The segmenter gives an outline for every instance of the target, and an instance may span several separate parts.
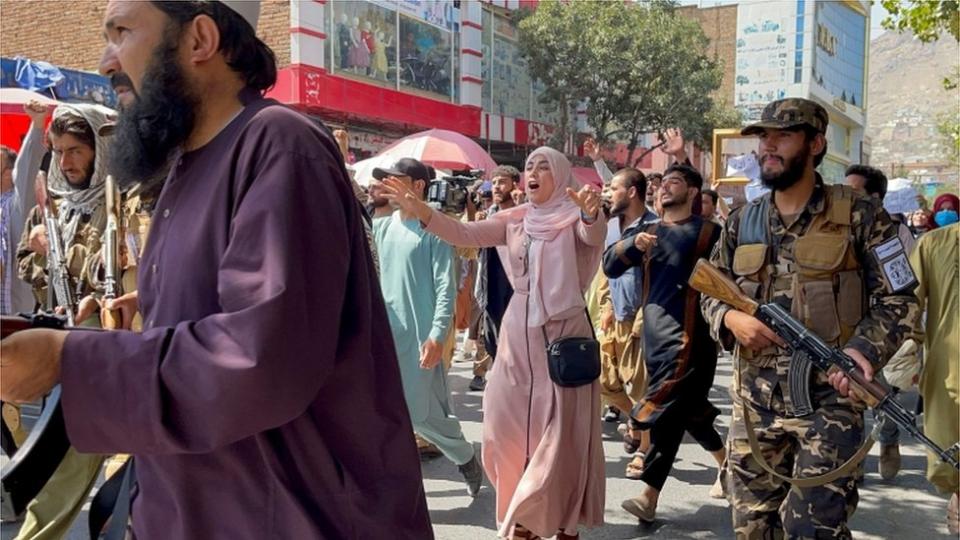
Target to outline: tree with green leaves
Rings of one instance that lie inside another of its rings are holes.
[[[881,5],[890,14],[881,23],[884,28],[899,31],[910,30],[917,38],[925,43],[935,41],[946,31],[960,42],[960,0],[882,0]]]
[[[536,11],[523,18],[519,25],[520,49],[526,57],[532,76],[544,82],[548,89],[542,99],[559,109],[563,118],[558,134],[558,141],[566,141],[572,132],[572,110],[579,103],[585,104],[588,123],[595,131],[599,143],[615,138],[628,143],[630,164],[642,134],[655,132],[661,135],[669,127],[680,127],[688,139],[702,144],[709,140],[714,125],[735,126],[740,124],[739,114],[720,105],[712,96],[719,87],[722,75],[719,64],[706,56],[707,40],[698,24],[676,14],[673,1],[657,0],[647,3],[591,2],[568,2],[549,0],[540,3]]]

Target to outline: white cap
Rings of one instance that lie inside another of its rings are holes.
[[[256,31],[260,12],[260,0],[218,0],[223,4],[233,10],[249,23],[252,28]]]

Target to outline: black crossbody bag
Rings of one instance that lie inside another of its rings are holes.
[[[552,342],[548,341],[545,326],[541,327],[546,345],[546,352],[550,378],[557,385],[563,387],[577,387],[589,384],[598,379],[601,370],[600,355],[600,348],[589,313],[585,307],[585,312],[591,331],[592,337],[562,337]]]
[[[589,384],[598,379],[601,371],[599,343],[588,311],[585,306],[584,311],[591,330],[592,337],[562,337],[552,342],[549,341],[544,324],[541,329],[546,347],[546,352],[549,376],[556,385],[563,387],[577,387]],[[525,242],[526,256],[523,262],[526,271],[532,239],[528,235]]]

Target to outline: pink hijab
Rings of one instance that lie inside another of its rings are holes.
[[[530,239],[529,258],[530,293],[531,307],[528,323],[529,327],[543,326],[548,320],[568,318],[583,309],[585,305],[576,263],[576,247],[575,226],[580,217],[580,208],[566,195],[566,188],[578,189],[579,184],[572,175],[570,162],[561,152],[549,147],[540,147],[532,152],[526,161],[527,166],[537,157],[544,157],[548,163],[554,179],[554,190],[549,200],[543,204],[525,203],[526,210],[523,220],[524,230]]]

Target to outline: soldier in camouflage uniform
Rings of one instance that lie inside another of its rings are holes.
[[[49,138],[53,153],[47,181],[48,191],[55,199],[57,218],[69,274],[69,286],[81,300],[76,316],[77,324],[100,326],[95,314],[97,307],[96,296],[99,292],[88,271],[93,260],[99,257],[102,233],[106,223],[104,187],[107,141],[99,132],[100,128],[113,117],[114,112],[101,106],[60,104],[54,113],[49,132]],[[72,523],[81,510],[98,476],[104,456],[89,454],[81,454],[70,448],[58,467],[36,499],[29,503],[17,540],[57,539],[65,537]],[[32,284],[39,305],[46,306],[49,283],[46,224],[37,216],[42,213],[34,208],[17,252],[19,276]]]
[[[870,377],[915,329],[920,314],[913,290],[916,283],[894,223],[875,199],[858,195],[846,186],[826,185],[815,169],[826,152],[827,113],[820,105],[804,99],[783,99],[765,107],[761,121],[742,130],[744,135],[759,135],[762,179],[773,191],[731,214],[710,262],[736,280],[745,293],[762,302],[778,302],[829,344],[843,348]],[[848,393],[849,381],[841,375],[828,376],[816,368],[805,383],[809,385],[810,407],[805,409],[799,396],[791,396],[787,375],[792,359],[779,338],[759,320],[705,295],[701,307],[715,339],[734,351],[735,371],[732,391],[734,403],[725,475],[737,538],[851,538],[847,523],[858,502],[857,483],[862,476],[862,463],[847,463],[840,477],[823,485],[797,487],[787,477],[809,477],[832,471],[856,454],[864,435],[863,404]],[[752,454],[743,415],[748,413],[761,455]],[[760,459],[779,474],[770,474]]]
[[[108,108],[92,105],[64,105],[58,107],[53,116],[49,134],[54,153],[47,180],[48,191],[55,199],[54,204],[57,208],[57,220],[70,279],[69,287],[83,305],[77,318],[79,323],[94,311],[95,302],[86,298],[97,292],[86,271],[94,255],[100,248],[101,236],[106,223],[103,183],[104,178],[106,142],[96,131],[115,114]],[[32,285],[38,305],[46,307],[48,290],[47,232],[40,207],[32,210],[19,245],[17,255],[19,277]]]

